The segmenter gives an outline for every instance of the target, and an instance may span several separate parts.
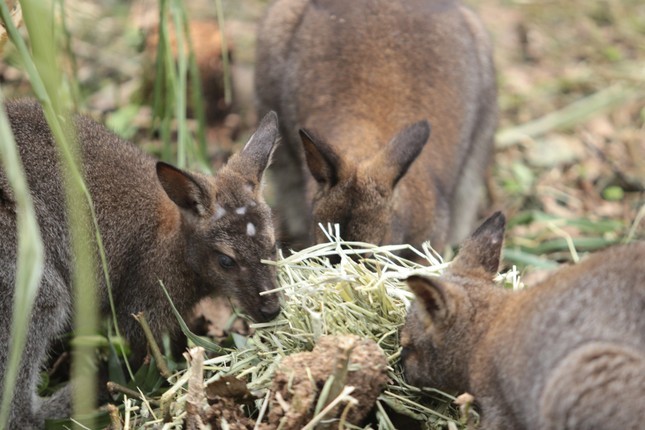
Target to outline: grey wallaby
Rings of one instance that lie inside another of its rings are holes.
[[[327,240],[316,224],[339,223],[343,239],[364,241],[377,244],[409,243],[417,246],[429,239],[437,250],[468,235],[474,224],[486,170],[492,158],[494,130],[497,122],[496,83],[489,37],[475,14],[456,0],[273,0],[258,30],[255,81],[259,114],[275,109],[281,119],[281,131],[285,141],[277,151],[272,169],[277,185],[276,205],[285,236],[295,248]]]
[[[176,333],[179,325],[159,284],[162,280],[181,315],[187,315],[201,298],[213,294],[231,296],[239,302],[243,310],[257,321],[273,319],[280,311],[279,296],[259,294],[277,287],[275,269],[259,260],[275,258],[276,250],[271,212],[262,197],[261,180],[278,136],[277,116],[270,112],[240,153],[234,155],[215,177],[187,172],[158,161],[85,116],[74,117],[87,185],[92,196],[106,252],[118,321],[131,346],[134,361],[139,363],[146,353],[146,341],[132,314],[143,310],[155,335]],[[10,428],[41,428],[46,417],[65,417],[70,412],[66,398],[39,399],[35,393],[40,369],[52,339],[71,328],[72,296],[70,281],[73,259],[70,252],[65,203],[56,148],[39,103],[33,100],[7,102],[6,108],[32,194],[45,250],[44,273],[33,310],[10,417]],[[0,346],[0,380],[4,379],[16,267],[16,222],[15,203],[4,173],[0,170]],[[102,314],[108,314],[109,306],[106,286],[100,277],[98,295]]]
[[[592,255],[575,265],[561,268],[539,284],[514,292],[493,284],[493,278],[498,268],[506,219],[498,212],[487,220],[464,244],[458,256],[442,277],[411,276],[407,282],[418,298],[401,333],[402,359],[408,381],[413,384],[472,394],[482,410],[479,428],[500,430],[511,429],[541,430],[570,429],[642,429],[645,424],[645,313],[645,246],[643,242],[613,247]]]

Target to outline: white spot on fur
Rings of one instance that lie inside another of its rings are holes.
[[[216,208],[214,217],[216,221],[220,219],[224,216],[226,215],[226,211],[223,207],[218,204],[217,206],[216,204]]]
[[[249,193],[252,193],[254,188],[253,185],[249,184],[245,184],[244,187]]]
[[[252,237],[253,236],[256,234],[256,230],[255,225],[249,222],[247,225],[247,230],[246,228],[247,235]]]
[[[246,206],[243,206],[236,209],[235,210],[236,214],[240,215],[244,215],[246,212]]]

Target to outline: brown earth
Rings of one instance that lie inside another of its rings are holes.
[[[286,430],[299,430],[313,419],[316,406],[324,386],[331,376],[335,378],[325,404],[331,402],[344,386],[355,387],[350,395],[355,399],[356,403],[350,406],[345,417],[348,423],[360,424],[371,411],[377,398],[387,382],[387,361],[381,349],[372,341],[354,336],[324,336],[319,339],[313,351],[294,354],[284,358],[280,364],[272,383],[269,407],[268,423],[260,425],[261,430],[274,430],[278,428]],[[339,418],[344,412],[348,402],[342,402],[325,415],[325,419]]]

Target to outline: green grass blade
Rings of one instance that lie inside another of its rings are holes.
[[[192,341],[195,345],[203,347],[205,350],[219,354],[226,354],[229,352],[219,345],[218,345],[192,333],[186,324],[181,315],[176,308],[168,292],[163,283],[160,280],[160,285],[162,289],[168,300],[173,312],[175,315],[183,333]]]
[[[61,77],[58,67],[57,54],[52,3],[29,0],[23,0],[21,3],[25,25],[29,34],[32,50],[31,55],[12,22],[7,20],[8,11],[2,2],[2,13],[6,28],[12,41],[16,46],[27,71],[35,93],[43,105],[43,111],[55,139],[63,167],[64,185],[69,219],[72,248],[75,262],[73,269],[73,276],[75,312],[75,332],[80,341],[75,349],[72,371],[76,384],[74,392],[74,407],[76,416],[86,415],[95,407],[95,370],[92,364],[94,353],[93,343],[83,342],[83,338],[95,336],[97,329],[96,294],[92,242],[92,228],[96,228],[96,218],[92,212],[91,197],[84,182],[77,158],[78,151],[74,150],[75,140],[70,132],[74,128],[71,118],[65,115],[65,107],[69,106],[61,85]]]
[[[221,34],[221,43],[222,61],[224,80],[225,103],[228,105],[232,102],[232,94],[231,73],[230,69],[228,47],[224,27],[224,21],[223,9],[221,0],[215,0],[216,13],[218,24]]]
[[[0,408],[0,428],[5,428],[8,420],[13,390],[16,382],[20,361],[26,340],[31,311],[36,297],[44,266],[44,252],[37,221],[27,182],[3,104],[3,97],[0,90],[0,160],[7,178],[14,192],[16,203],[17,225],[17,263],[11,331],[11,343],[9,347],[9,358],[5,370],[5,378],[2,382],[2,404]],[[8,10],[3,2],[2,7],[2,14],[3,20],[7,17]]]
[[[496,148],[501,149],[519,143],[526,139],[533,139],[553,130],[570,128],[600,113],[625,104],[632,100],[644,98],[645,94],[642,88],[635,86],[629,86],[622,83],[617,83],[571,104],[558,111],[550,113],[542,117],[518,126],[504,129],[498,132],[496,138]]]
[[[552,261],[547,260],[536,255],[535,254],[526,252],[519,249],[507,248],[503,248],[503,259],[510,263],[522,266],[531,266],[543,269],[553,269],[558,267],[558,264]]]
[[[181,7],[178,0],[173,0],[171,6],[177,49],[177,84],[175,87],[175,98],[176,102],[175,107],[175,117],[177,121],[178,132],[177,141],[177,166],[184,169],[187,165],[188,141],[188,131],[186,113],[187,105],[186,101],[187,87],[188,63],[188,57],[185,51],[186,45],[184,26],[180,11]]]
[[[203,94],[203,88],[192,39],[190,35],[190,31],[185,2],[180,2],[179,9],[184,30],[184,36],[187,42],[188,50],[188,72],[190,80],[190,91],[193,111],[198,123],[197,136],[197,146],[195,152],[196,161],[204,167],[208,167],[208,160],[206,136],[206,123],[205,108]]]
[[[168,0],[161,0],[159,8],[159,42],[157,48],[157,52],[153,108],[153,116],[156,124],[159,129],[162,142],[162,158],[164,161],[171,162],[173,152],[171,134],[171,127],[173,107],[175,103],[174,97],[176,93],[177,79],[173,62],[173,56],[172,49],[170,44],[168,22],[169,10]]]

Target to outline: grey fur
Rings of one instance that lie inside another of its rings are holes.
[[[260,322],[269,319],[279,313],[279,299],[275,294],[260,296],[260,292],[275,288],[275,269],[259,261],[275,258],[275,242],[270,209],[262,199],[261,179],[278,136],[277,116],[270,112],[242,153],[233,156],[216,177],[182,171],[157,161],[133,145],[120,139],[89,118],[80,116],[74,118],[88,187],[92,196],[105,248],[119,325],[132,347],[134,363],[140,362],[146,353],[146,342],[131,314],[144,311],[155,336],[165,332],[177,334],[178,324],[158,283],[163,281],[180,312],[186,317],[200,298],[213,294],[222,294],[234,297],[249,315]],[[35,392],[39,372],[52,338],[71,328],[72,303],[71,274],[73,262],[70,254],[66,212],[56,148],[40,107],[33,99],[8,102],[6,108],[30,187],[45,249],[45,269],[32,314],[10,418],[10,428],[41,428],[45,418],[62,417],[69,415],[69,388],[50,399],[39,399]],[[15,205],[4,172],[0,171],[0,343],[8,346],[16,261],[16,224]],[[100,312],[108,313],[108,300],[103,278],[98,276]],[[233,268],[226,269],[219,264],[222,253],[236,260]],[[4,378],[7,348],[0,349],[0,380]],[[258,232],[252,237],[246,234],[246,226],[251,221]],[[243,214],[236,213],[235,208],[247,207]]]
[[[403,362],[408,380],[413,384],[473,394],[481,409],[481,429],[492,430],[641,429],[645,423],[645,291],[645,246],[643,242],[614,247],[590,256],[576,265],[560,269],[539,284],[517,292],[505,290],[493,284],[492,279],[499,263],[503,223],[489,221],[469,239],[447,273],[440,278],[413,277],[407,282],[417,295],[417,302],[411,311],[402,332]],[[493,268],[491,255],[496,255]]]

